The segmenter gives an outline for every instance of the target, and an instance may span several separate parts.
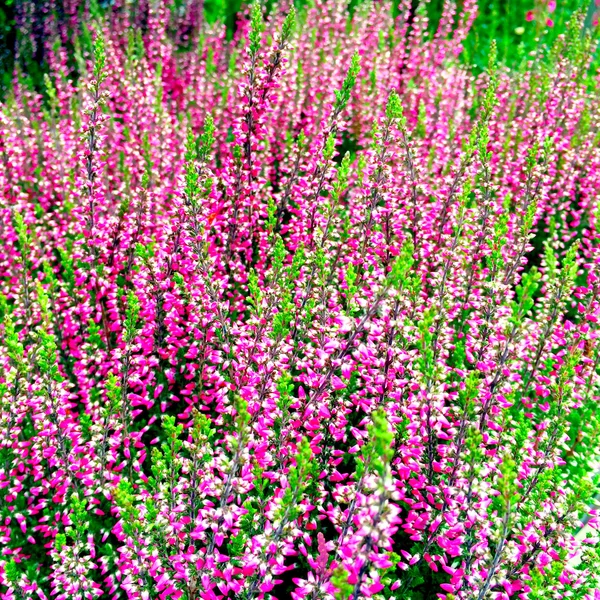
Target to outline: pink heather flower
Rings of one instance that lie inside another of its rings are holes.
[[[583,541],[573,534],[581,503],[593,501],[586,477],[598,461],[600,263],[597,191],[600,186],[599,111],[593,77],[585,76],[594,48],[571,53],[560,35],[542,73],[532,62],[519,74],[499,64],[476,76],[460,56],[478,9],[476,1],[447,2],[435,24],[409,0],[369,4],[350,15],[345,1],[315,0],[294,20],[290,3],[280,3],[264,16],[261,3],[241,7],[234,32],[205,18],[198,0],[107,5],[101,21],[74,2],[23,2],[14,9],[19,32],[15,55],[19,65],[0,111],[0,224],[5,242],[0,248],[0,501],[8,516],[0,524],[0,596],[91,600],[102,595],[129,599],[264,600],[267,596],[332,600],[341,588],[357,598],[435,594],[460,600],[526,596],[535,570],[561,573],[547,584],[549,597],[593,596],[600,583],[593,569],[563,565],[596,541],[597,515],[592,511]],[[42,92],[24,78],[29,49],[48,66]],[[525,20],[550,19],[557,5],[551,0],[526,13]]]
[[[541,552],[538,557],[538,563],[541,567],[545,567],[552,562],[552,560],[548,554],[544,552]]]

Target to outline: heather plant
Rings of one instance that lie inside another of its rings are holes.
[[[598,491],[600,349],[598,345],[600,124],[594,35],[578,12],[550,46],[541,41],[515,68],[507,68],[490,42],[484,71],[473,70],[463,51],[478,10],[475,2],[445,2],[433,35],[426,1],[414,10],[411,4],[315,2],[296,7],[285,2],[243,7],[233,32],[218,18],[203,19],[199,2],[116,3],[104,11],[65,2],[51,7],[44,24],[48,74],[39,93],[18,69],[0,112],[1,191],[0,306],[0,594],[5,598],[258,599],[262,598],[447,600],[596,598],[600,591],[600,559],[594,499]]]
[[[0,98],[4,96],[11,87],[15,68],[22,71],[30,87],[39,91],[44,89],[44,80],[49,71],[46,39],[49,13],[55,26],[63,30],[63,40],[70,52],[78,76],[81,56],[77,35],[79,22],[99,18],[115,9],[114,3],[107,0],[91,0],[87,3],[67,2],[38,2],[7,0],[0,8]],[[485,69],[487,53],[491,40],[498,40],[500,58],[508,64],[518,64],[529,52],[534,51],[541,36],[547,41],[553,41],[557,35],[563,33],[566,25],[577,10],[585,14],[584,28],[593,29],[598,25],[599,8],[595,0],[490,0],[479,4],[474,26],[469,30],[461,57],[478,69]],[[181,35],[176,41],[178,48],[190,50],[190,32],[202,21],[209,25],[219,21],[225,25],[227,39],[231,39],[236,31],[237,23],[245,8],[240,0],[209,0],[196,4],[187,1],[177,0],[169,5],[171,14],[185,16],[180,29]],[[436,31],[445,9],[444,0],[431,0],[427,3],[428,31],[432,36]],[[143,28],[146,17],[143,6],[132,23]],[[418,0],[412,0],[407,19],[411,20],[418,6]],[[361,3],[356,0],[349,0],[347,11],[352,14]],[[265,11],[269,14],[274,10],[273,0],[264,2]],[[306,5],[305,0],[295,0],[296,8]],[[392,6],[393,16],[399,16],[398,6]],[[84,64],[80,72],[85,73]]]

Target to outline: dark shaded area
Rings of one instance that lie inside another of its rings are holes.
[[[4,96],[5,90],[9,87],[10,83],[11,74],[14,67],[14,51],[16,46],[17,32],[15,17],[15,9],[11,0],[7,0],[4,7],[0,7],[0,99]]]

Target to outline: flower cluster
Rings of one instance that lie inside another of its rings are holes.
[[[0,318],[0,598],[5,599],[311,599],[481,600],[591,598],[600,592],[600,550],[592,501],[598,489],[594,470],[600,451],[600,301],[600,112],[598,75],[589,71],[594,45],[577,14],[551,48],[541,47],[513,71],[499,65],[492,44],[487,71],[474,75],[460,52],[478,9],[474,0],[446,1],[438,24],[428,22],[426,3],[359,2],[350,13],[340,0],[312,0],[300,8],[283,2],[247,7],[233,32],[200,19],[201,1],[117,3],[91,15],[66,0],[48,11],[44,26],[48,73],[42,93],[19,70],[0,110]],[[584,514],[588,527],[577,535]]]
[[[539,3],[534,9],[530,10],[526,13],[526,21],[530,22],[531,21],[537,20],[544,23],[548,27],[554,27],[554,22],[551,16],[556,8],[556,0],[547,0]]]

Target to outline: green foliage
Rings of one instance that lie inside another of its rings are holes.
[[[381,584],[385,586],[385,588],[381,593],[385,598],[391,600],[394,596],[394,592],[390,590],[390,586],[399,579],[397,569],[397,565],[402,561],[402,557],[392,551],[388,556],[392,564],[390,567],[379,570]]]
[[[234,441],[233,445],[236,446],[240,443],[239,441],[245,436],[246,428],[250,421],[250,415],[248,411],[248,402],[239,396],[235,396],[234,407],[236,412],[235,421],[236,432],[240,433],[238,439]]]
[[[186,197],[192,206],[195,208],[197,207],[197,198],[200,192],[199,181],[199,174],[195,164],[198,157],[198,153],[195,138],[191,129],[188,129],[185,150],[185,193]]]
[[[203,132],[200,137],[197,152],[197,157],[199,161],[205,163],[209,161],[215,141],[214,135],[216,130],[213,117],[209,113],[205,120]]]
[[[87,334],[88,332],[88,342],[94,347],[103,348],[105,345],[100,334],[101,326],[93,321],[94,320],[90,319],[88,321]]]
[[[420,344],[421,354],[418,360],[419,367],[421,372],[431,377],[431,373],[435,368],[434,360],[433,341],[434,335],[432,329],[435,318],[435,309],[431,307],[424,311],[421,320],[418,325],[418,330],[420,334]]]
[[[501,477],[499,483],[499,490],[502,501],[502,505],[505,510],[509,511],[511,506],[519,499],[518,484],[517,485],[518,478],[517,465],[513,458],[507,453],[500,464],[500,471]]]
[[[340,199],[341,196],[346,189],[347,188],[351,161],[350,153],[346,152],[343,157],[341,162],[337,170],[337,179],[333,185],[333,195],[336,201]]]
[[[282,26],[281,35],[281,45],[285,44],[291,37],[294,31],[296,23],[296,12],[294,6],[292,6]]]
[[[336,101],[334,105],[334,114],[339,114],[345,109],[350,99],[352,90],[355,86],[358,75],[360,71],[360,56],[356,52],[352,57],[350,66],[348,72],[340,90],[336,90],[335,94],[336,96]]]
[[[49,329],[50,318],[49,309],[49,299],[39,280],[37,283],[38,301],[43,317],[42,325],[38,331],[39,343],[40,344],[35,356],[36,364],[41,374],[46,376],[50,380],[59,383],[63,381],[63,378],[59,371],[57,359],[57,346],[55,338]]]
[[[204,14],[206,19],[209,24],[213,24],[219,21],[226,20],[231,14],[239,10],[240,3],[226,0],[208,0],[203,3]]]
[[[15,366],[19,369],[24,369],[24,347],[15,328],[15,324],[9,312],[6,307],[4,295],[2,297],[4,304],[4,343],[7,349],[7,354]]]
[[[63,270],[63,279],[67,282],[69,293],[73,295],[75,288],[75,268],[73,259],[71,255],[71,249],[68,245],[66,249],[60,248],[58,249],[61,266]]]
[[[294,387],[292,376],[287,372],[283,372],[277,383],[277,389],[279,396],[277,403],[278,408],[283,412],[287,411],[293,399],[291,395]]]
[[[25,224],[23,215],[19,212],[13,210],[13,222],[17,235],[20,253],[24,264],[28,265],[28,257],[32,240],[28,233],[26,224]]]
[[[261,304],[262,298],[262,294],[261,289],[256,272],[253,268],[249,273],[248,282],[248,287],[249,295],[248,300],[254,309],[257,315],[260,316],[262,311]]]
[[[367,473],[371,471],[375,473],[382,479],[386,476],[388,466],[393,456],[394,451],[392,445],[394,438],[394,434],[390,428],[385,413],[381,408],[371,414],[372,423],[368,427],[369,439],[362,449],[362,458],[357,458],[357,463],[355,476],[358,481]]]
[[[586,576],[583,585],[577,588],[572,590],[570,598],[577,600],[583,600],[590,597],[586,595],[594,593],[597,589],[597,582],[600,578],[600,546],[596,545],[585,545],[582,554],[581,562],[576,569],[581,572],[586,572]],[[546,584],[541,577],[541,581],[536,590],[539,594],[540,600],[542,599],[543,587]]]
[[[464,45],[464,60],[480,71],[484,70],[488,63],[488,51],[491,39],[497,41],[499,60],[512,68],[520,68],[529,54],[539,49],[540,44],[550,47],[561,34],[567,29],[567,25],[575,11],[581,8],[586,11],[589,4],[588,0],[563,0],[559,2],[556,11],[550,14],[544,11],[543,7],[545,3],[536,3],[531,0],[492,0],[479,5],[477,17]],[[428,6],[431,28],[435,27],[441,15],[443,0],[433,0]],[[528,12],[537,6],[543,10],[534,11],[534,19],[529,21],[525,18]],[[552,27],[547,26],[547,18],[552,18]]]
[[[470,371],[467,375],[465,380],[464,387],[459,392],[459,399],[462,407],[467,410],[467,414],[472,405],[473,400],[478,397],[480,380],[478,373],[474,371]]]
[[[493,274],[500,272],[504,267],[504,259],[502,255],[502,248],[506,245],[507,241],[509,212],[505,210],[498,218],[494,224],[494,228],[492,236],[487,242],[491,250],[490,254],[487,258],[487,261]]]
[[[409,238],[403,245],[400,254],[393,263],[392,268],[388,276],[388,281],[391,286],[398,290],[402,290],[410,281],[409,274],[414,263],[413,252],[414,254],[414,248],[411,240]]]
[[[154,105],[154,110],[158,116],[162,116],[163,112],[163,105],[164,91],[162,79],[162,70],[163,68],[162,63],[158,62],[156,66],[156,69],[154,82],[156,94]]]
[[[74,539],[82,540],[88,529],[88,514],[85,499],[80,498],[79,493],[74,493],[70,496],[70,500],[69,502],[71,510],[70,518],[71,524],[66,530],[66,535]]]
[[[154,244],[150,243],[146,245],[140,244],[142,243],[137,243],[135,248],[135,252],[136,256],[140,258],[144,262],[149,262],[153,258],[155,253]]]
[[[94,79],[100,84],[106,77],[105,69],[106,63],[106,55],[104,38],[99,30],[98,30],[94,44]]]
[[[165,441],[161,444],[166,462],[170,464],[174,462],[180,453],[183,443],[181,439],[179,439],[183,431],[183,424],[176,424],[176,418],[171,415],[165,415],[163,419],[163,429],[165,437]]]
[[[323,150],[323,159],[326,163],[330,161],[333,157],[335,150],[336,137],[334,133],[330,132],[325,142]]]
[[[256,1],[252,4],[251,11],[251,26],[249,36],[249,49],[251,56],[256,56],[261,48],[262,40],[262,36],[264,29],[262,10],[260,2]]]
[[[240,517],[239,522],[239,532],[231,538],[228,544],[228,552],[230,557],[242,556],[247,539],[254,529],[254,524],[255,518],[258,512],[258,509],[252,501],[248,500],[244,504],[244,508],[247,512]],[[234,562],[237,566],[241,566],[241,563]]]
[[[208,417],[197,410],[193,410],[193,421],[192,438],[197,443],[210,441],[214,435],[215,431],[211,426],[211,421]]]
[[[275,201],[271,196],[267,200],[267,216],[266,227],[269,234],[270,241],[272,240],[272,236],[275,229],[277,225],[277,205]]]
[[[491,40],[490,46],[487,71],[489,79],[484,98],[482,108],[485,121],[489,118],[494,107],[497,103],[496,92],[498,84],[497,71],[498,67],[497,62],[497,45],[495,40]]]
[[[386,116],[388,120],[398,120],[402,128],[406,128],[406,118],[404,115],[402,104],[398,93],[394,90],[391,91],[386,107]]]
[[[577,240],[568,249],[564,260],[561,272],[561,278],[566,289],[570,288],[575,280],[578,268],[577,261],[577,254],[580,244],[579,240]]]
[[[481,465],[484,457],[481,446],[483,438],[481,432],[475,427],[470,427],[465,438],[465,446],[468,456],[468,463],[470,466],[471,471],[475,473],[479,471]]]
[[[534,298],[540,284],[541,275],[537,269],[534,267],[525,273],[524,272],[521,282],[516,288],[516,292],[517,300],[512,303],[513,312],[512,315],[512,322],[514,326],[518,326],[524,316],[528,315],[534,304]]]
[[[349,309],[351,305],[353,298],[358,290],[356,285],[357,277],[357,273],[353,264],[351,262],[346,269],[346,283],[347,287],[346,294],[346,302]]]
[[[58,533],[55,538],[55,540],[54,547],[57,552],[61,552],[61,551],[67,544],[67,540],[66,535],[62,533]]]
[[[426,110],[426,106],[424,102],[420,102],[418,108],[418,116],[416,130],[415,132],[417,136],[421,138],[425,138],[426,134],[426,117],[427,119]]]
[[[278,312],[273,316],[273,331],[272,336],[276,339],[280,339],[288,335],[290,330],[290,326],[294,318],[296,307],[293,300],[295,287],[300,275],[301,270],[306,261],[306,257],[304,248],[301,244],[295,252],[290,266],[287,271],[287,275],[282,283],[283,287],[283,294],[278,308]],[[282,243],[277,251],[277,262],[278,272],[282,269],[282,262],[283,246]]]
[[[273,275],[276,280],[281,271],[282,271],[286,255],[286,249],[283,240],[280,235],[277,235],[273,247],[272,263]]]
[[[113,373],[109,373],[106,379],[106,403],[103,410],[103,415],[105,419],[110,415],[120,412],[123,399],[120,385],[116,375]]]
[[[312,479],[316,477],[318,473],[316,464],[313,460],[313,457],[309,442],[304,437],[300,442],[295,459],[295,464],[290,467],[287,477],[287,487],[285,488],[281,503],[276,512],[276,519],[285,523],[295,519],[302,514],[303,509],[298,505]]]
[[[92,420],[89,414],[83,412],[80,416],[79,421],[83,438],[88,442],[91,436]]]
[[[7,580],[11,583],[16,583],[20,578],[21,574],[18,565],[14,559],[9,559],[6,563],[4,567],[4,574]]]
[[[121,518],[123,522],[123,531],[128,535],[135,537],[137,528],[139,524],[139,511],[135,497],[133,488],[130,482],[124,479],[119,482],[113,493],[116,505],[119,507]]]
[[[338,566],[334,571],[331,577],[331,583],[336,588],[335,597],[336,600],[347,600],[355,587],[349,582],[349,574],[342,566]]]
[[[134,291],[130,290],[127,295],[127,300],[126,317],[124,325],[124,340],[128,343],[132,343],[139,331],[140,327],[139,319],[140,309],[140,303],[138,298]]]
[[[46,94],[48,101],[50,107],[51,115],[54,119],[58,114],[59,106],[59,101],[57,95],[56,89],[53,83],[51,78],[48,74],[44,74],[44,85]]]

